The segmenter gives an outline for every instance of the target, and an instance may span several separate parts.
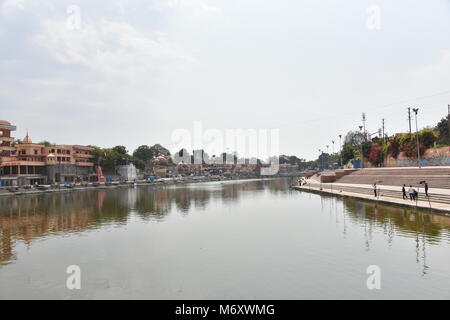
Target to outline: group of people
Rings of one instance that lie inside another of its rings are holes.
[[[307,184],[306,178],[302,177],[298,180],[298,185],[301,186],[303,186]]]
[[[410,200],[418,200],[418,192],[411,184],[408,190],[407,192],[405,183],[402,188],[403,200],[408,199],[407,193],[409,196]],[[422,181],[421,184],[423,183],[426,197],[429,197],[428,191],[429,187],[427,182],[426,181]],[[378,194],[377,185],[375,182],[373,185],[374,196],[377,197]]]
[[[403,200],[404,198],[404,200],[408,198],[407,194],[408,192],[410,200],[418,200],[418,191],[410,185],[410,186],[407,193],[406,189],[406,185],[404,184],[402,188]],[[423,181],[424,185],[424,188],[426,197],[429,197],[428,191],[429,187],[427,182],[425,181]]]

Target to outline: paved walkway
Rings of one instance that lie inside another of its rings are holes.
[[[337,186],[357,187],[362,188],[368,188],[372,190],[373,190],[373,185],[369,184],[358,184],[338,183],[323,183],[323,185],[332,185],[337,188],[339,187]],[[450,189],[431,188],[431,186],[428,191],[430,193],[444,195],[449,195],[450,197]],[[402,191],[402,187],[400,186],[376,185],[381,190]],[[424,188],[422,186],[419,191],[420,192],[424,192]],[[406,191],[408,191],[410,185],[406,185]],[[315,183],[321,183],[316,181],[315,181]]]
[[[372,201],[379,202],[424,209],[431,209],[445,215],[450,215],[450,203],[441,203],[421,200],[419,201],[404,200],[400,198],[381,195],[375,199],[373,193],[366,194],[361,192],[357,192],[359,187],[361,190],[368,189],[373,192],[373,187],[370,185],[342,184],[336,183],[322,183],[322,191],[320,187],[320,183],[311,183],[310,185],[302,186],[294,186],[293,189],[314,192],[325,194],[331,194],[339,196],[349,197]],[[382,186],[381,190],[392,190],[399,191],[399,186]],[[433,189],[433,193],[437,193],[437,190],[441,191],[443,195],[450,195],[450,190],[445,189]],[[340,190],[338,186],[355,188],[357,190],[349,191]]]

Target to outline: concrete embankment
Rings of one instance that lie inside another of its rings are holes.
[[[387,196],[383,189],[379,189],[377,197],[374,196],[373,189],[367,188],[345,188],[339,185],[327,184],[308,184],[303,186],[293,186],[292,188],[296,190],[321,194],[352,198],[376,202],[385,203],[397,206],[401,206],[432,211],[435,213],[446,215],[450,215],[450,202],[446,204],[444,200],[438,200],[441,202],[432,201],[433,196],[431,194],[430,198],[422,198],[422,200],[414,201],[410,200],[409,198],[405,200],[401,197]]]

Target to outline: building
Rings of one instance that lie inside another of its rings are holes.
[[[93,147],[74,145],[46,145],[33,143],[28,134],[21,142],[15,143],[11,132],[17,130],[15,126],[6,121],[0,120],[0,186],[15,186],[35,184],[46,184],[55,182],[62,183],[69,183],[87,181],[96,181],[96,176],[92,159]]]
[[[117,166],[116,170],[120,177],[120,180],[123,181],[135,181],[137,178],[137,171],[135,166],[131,162],[131,164]]]

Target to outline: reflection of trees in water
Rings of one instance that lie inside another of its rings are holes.
[[[22,241],[29,245],[34,239],[54,234],[76,232],[100,227],[105,224],[126,224],[129,212],[135,212],[143,219],[161,221],[175,206],[179,212],[186,214],[193,209],[204,210],[212,199],[222,199],[222,201],[236,201],[241,195],[241,191],[269,190],[271,192],[285,191],[289,186],[289,180],[281,179],[280,180],[248,181],[241,183],[227,183],[212,187],[198,185],[194,187],[189,186],[170,188],[152,186],[146,187],[91,190],[22,196],[18,197],[10,196],[0,198],[0,264],[14,259],[13,247],[15,241]]]
[[[348,212],[350,217],[356,222],[363,223],[367,221],[370,223],[376,223],[383,227],[388,234],[395,232],[395,228],[410,234],[423,233],[427,238],[430,243],[437,243],[441,240],[442,233],[450,231],[450,217],[437,215],[424,211],[381,204],[377,204],[373,202],[364,202],[352,199],[345,199],[344,203]]]
[[[351,199],[345,199],[344,204],[350,217],[356,222],[360,223],[363,222],[365,227],[368,224],[371,231],[373,225],[377,224],[381,226],[388,237],[388,242],[391,246],[396,230],[399,230],[410,235],[415,241],[414,247],[416,254],[416,263],[421,264],[422,276],[426,275],[430,267],[427,263],[427,259],[426,249],[427,245],[438,244],[444,239],[447,238],[450,230],[450,217],[443,216],[420,210],[390,206],[368,202],[363,202]],[[369,247],[369,237],[366,233],[366,243],[368,249]]]

